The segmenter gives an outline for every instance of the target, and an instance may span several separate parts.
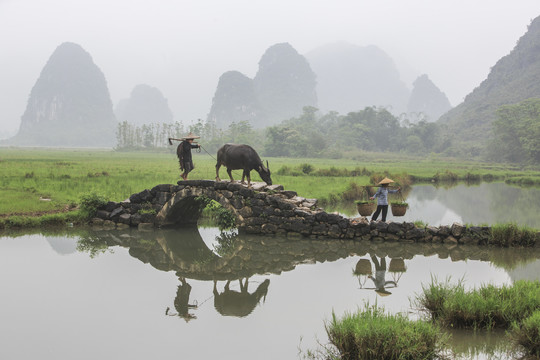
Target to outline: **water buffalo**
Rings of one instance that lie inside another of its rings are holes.
[[[243,170],[242,179],[243,184],[246,176],[248,181],[248,186],[250,186],[250,171],[255,170],[260,174],[261,179],[269,185],[272,185],[272,181],[270,176],[270,172],[267,161],[267,167],[265,167],[256,151],[250,145],[225,144],[217,151],[216,177],[216,181],[221,181],[219,177],[219,170],[222,165],[226,167],[231,181],[234,181],[232,176],[231,171],[241,169]]]
[[[248,293],[248,279],[246,278],[242,284],[242,279],[239,279],[240,287],[240,292],[229,289],[230,281],[227,281],[223,292],[221,294],[217,289],[217,281],[214,280],[214,286],[213,290],[214,298],[214,304],[215,308],[221,315],[226,316],[244,317],[252,313],[255,308],[262,298],[265,300],[267,294],[270,281],[269,279],[264,280],[257,288],[254,293]]]

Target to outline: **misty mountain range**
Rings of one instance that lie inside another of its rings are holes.
[[[495,117],[495,111],[500,105],[515,103],[531,97],[540,97],[540,21],[537,17],[512,52],[498,61],[487,78],[453,110],[447,97],[426,75],[418,77],[410,91],[400,79],[400,75],[392,59],[383,51],[375,46],[364,47],[343,43],[326,45],[309,52],[303,57],[288,43],[277,44],[268,48],[259,61],[259,69],[253,79],[237,71],[227,71],[219,79],[207,119],[223,129],[233,122],[248,120],[255,128],[263,128],[301,114],[304,106],[314,106],[324,112],[333,111],[344,113],[354,112],[370,106],[384,107],[397,116],[403,113],[421,114],[429,121],[436,121],[439,117],[454,145],[468,149],[465,153],[473,154],[489,136],[491,124]],[[46,146],[101,146],[110,147],[115,145],[115,132],[118,121],[125,121],[137,125],[160,122],[170,122],[174,119],[166,99],[159,89],[143,84],[137,85],[128,98],[119,102],[114,112],[105,77],[87,52],[77,44],[67,42],[62,44],[53,52],[32,89],[17,135],[3,144]]]

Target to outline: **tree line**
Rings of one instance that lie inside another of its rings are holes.
[[[360,156],[363,151],[378,152],[397,152],[418,155],[438,154],[447,155],[454,139],[449,136],[444,124],[428,122],[420,117],[419,121],[411,121],[406,116],[396,117],[385,108],[367,107],[363,110],[342,115],[336,112],[321,114],[315,107],[304,107],[303,114],[264,129],[254,129],[249,121],[232,122],[226,129],[219,128],[212,122],[199,119],[196,123],[186,127],[181,123],[145,125],[138,127],[125,122],[119,124],[117,134],[117,150],[160,149],[168,147],[168,137],[180,138],[190,131],[201,136],[200,142],[208,152],[215,153],[220,146],[226,143],[240,143],[252,145],[262,156],[339,158]],[[531,99],[518,104],[503,106],[497,111],[497,119],[493,125],[493,139],[484,151],[483,156],[489,160],[540,164],[540,99]]]

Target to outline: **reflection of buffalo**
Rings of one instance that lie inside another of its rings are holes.
[[[214,281],[214,286],[213,290],[214,296],[214,306],[219,313],[225,316],[245,317],[253,311],[262,298],[265,300],[267,294],[270,281],[269,279],[264,280],[257,288],[255,292],[251,294],[248,291],[248,281],[247,277],[242,285],[242,279],[239,279],[240,287],[240,292],[229,290],[230,281],[227,281],[223,292],[219,293],[217,289],[217,281]]]

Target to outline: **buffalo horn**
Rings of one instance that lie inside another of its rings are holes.
[[[267,170],[269,170],[269,167],[268,160],[266,161],[267,165]]]

